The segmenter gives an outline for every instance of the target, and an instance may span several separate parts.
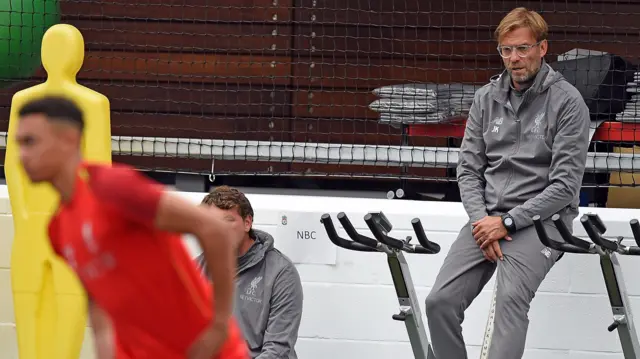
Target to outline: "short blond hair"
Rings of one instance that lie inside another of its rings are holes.
[[[537,42],[547,40],[548,34],[548,25],[541,15],[534,11],[522,7],[518,7],[509,12],[501,21],[494,33],[495,39],[499,42],[503,39],[506,34],[514,30],[521,28],[528,28],[533,34]]]

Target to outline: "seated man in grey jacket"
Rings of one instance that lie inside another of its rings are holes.
[[[295,348],[302,315],[303,295],[300,277],[293,263],[283,254],[274,247],[274,239],[268,233],[251,228],[254,214],[251,204],[242,192],[227,186],[219,186],[204,197],[202,205],[213,206],[223,210],[225,220],[242,222],[246,235],[239,249],[238,268],[236,283],[236,295],[233,314],[238,321],[251,353],[252,359],[297,359]],[[196,260],[206,276],[206,264],[204,256],[200,255]]]
[[[496,271],[496,295],[492,336],[486,341],[490,359],[517,359],[523,357],[529,323],[528,312],[536,291],[561,254],[542,245],[533,226],[532,216],[540,215],[551,238],[561,238],[550,217],[557,212],[569,230],[578,213],[579,196],[588,153],[590,117],[589,110],[578,90],[543,60],[548,48],[548,24],[538,13],[522,8],[516,8],[504,17],[496,29],[497,50],[502,57],[506,70],[477,91],[469,113],[458,159],[457,176],[463,206],[469,217],[449,251],[426,301],[426,311],[435,357],[439,359],[464,359],[468,357],[462,331],[464,313]]]

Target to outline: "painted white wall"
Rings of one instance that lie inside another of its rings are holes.
[[[442,253],[435,255],[407,255],[423,312],[424,301],[446,254],[458,231],[467,219],[460,203],[398,201],[393,200],[256,194],[249,194],[255,213],[255,227],[269,232],[276,237],[276,246],[295,259],[303,282],[305,298],[303,318],[297,350],[301,359],[351,359],[355,358],[384,359],[411,358],[412,355],[404,325],[390,318],[399,310],[384,254],[352,252],[332,246],[319,222],[320,214],[330,213],[341,235],[345,235],[335,216],[342,211],[348,214],[354,226],[364,234],[369,234],[362,218],[369,211],[383,211],[394,225],[391,235],[401,238],[412,234],[411,219],[417,217],[421,219],[429,238],[442,245]],[[605,329],[611,322],[611,314],[597,256],[566,255],[552,270],[542,285],[532,304],[525,359],[600,359],[623,358],[616,333],[610,333]],[[14,317],[10,281],[10,249],[13,235],[10,211],[6,186],[0,186],[0,319],[0,359],[17,359]],[[478,357],[486,322],[493,279],[468,310],[463,327],[471,358]],[[640,218],[640,210],[596,209],[582,209],[598,213],[608,226],[607,234],[632,238],[628,222],[631,218]],[[640,311],[640,282],[633,277],[640,271],[640,258],[625,257],[621,259],[634,310]],[[297,230],[316,231],[315,239],[295,239]],[[88,335],[81,358],[91,358],[91,339]],[[198,204],[204,194],[181,193]],[[187,244],[194,256],[199,252],[198,246],[187,238]],[[584,230],[577,222],[574,226],[577,235],[584,236]],[[283,216],[287,216],[287,226],[282,225]]]

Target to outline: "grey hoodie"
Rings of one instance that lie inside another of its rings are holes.
[[[510,102],[510,76],[505,72],[492,78],[491,82],[477,91],[469,114],[459,156],[457,175],[462,202],[472,223],[487,215],[496,215],[508,212],[514,218],[517,230],[532,225],[531,217],[538,214],[545,219],[558,212],[568,224],[578,215],[579,195],[590,141],[589,136],[590,117],[588,108],[578,90],[564,79],[561,75],[544,62],[531,87],[523,95],[520,105],[515,112]]]
[[[300,277],[294,264],[283,254],[274,247],[274,238],[266,232],[254,229],[255,237],[255,242],[245,254],[238,258],[238,272],[236,280],[236,295],[233,314],[238,322],[250,350],[251,359],[297,359],[295,348],[302,315],[303,303],[303,292]],[[202,254],[196,259],[201,269],[206,272],[206,261]]]

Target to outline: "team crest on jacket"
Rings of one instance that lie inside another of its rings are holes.
[[[531,130],[532,133],[536,133],[540,132],[540,126],[542,122],[543,117],[544,119],[545,112],[540,112],[542,113],[537,114],[535,118],[534,119],[534,126]]]
[[[257,276],[252,280],[250,284],[247,288],[246,290],[246,294],[250,296],[255,296],[256,294],[257,287],[261,280],[262,280],[262,276]]]
[[[264,277],[260,276],[256,276],[245,289],[244,293],[240,294],[240,299],[244,301],[252,302],[258,304],[262,304],[262,299],[258,295],[259,291],[258,290],[258,286]]]

